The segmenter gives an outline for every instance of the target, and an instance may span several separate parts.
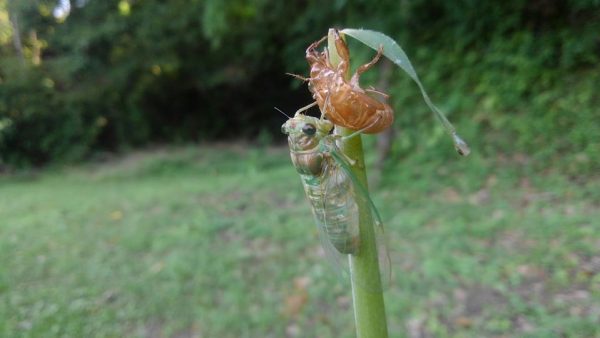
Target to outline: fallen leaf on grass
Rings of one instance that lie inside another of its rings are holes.
[[[122,219],[123,217],[123,212],[119,210],[115,210],[110,213],[110,219],[114,221],[117,221]]]
[[[302,310],[308,301],[308,293],[307,288],[310,283],[310,278],[306,277],[299,277],[294,279],[294,288],[291,294],[287,296],[284,302],[284,306],[283,313],[287,318],[296,317]]]
[[[463,328],[468,328],[472,326],[473,324],[473,320],[467,317],[462,316],[455,319],[455,324],[460,327]]]

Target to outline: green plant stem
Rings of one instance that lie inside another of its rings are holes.
[[[357,199],[359,211],[360,251],[358,255],[350,255],[350,266],[357,337],[362,338],[388,338],[384,301],[379,271],[378,254],[375,241],[374,226],[369,205],[363,199]],[[363,149],[361,136],[359,135],[342,142],[340,146],[342,150],[347,156],[355,161],[351,169],[361,183],[367,188],[367,178],[365,169]],[[334,67],[339,63],[340,59],[335,46],[332,28],[328,35],[328,49],[331,63]],[[343,135],[352,134],[352,130],[336,126],[336,133]],[[370,287],[365,288],[366,284]]]

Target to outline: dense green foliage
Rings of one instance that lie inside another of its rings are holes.
[[[0,337],[12,337],[355,337],[350,288],[339,279],[325,260],[301,185],[285,149],[191,147],[131,155],[116,161],[40,174],[0,178]],[[600,271],[599,235],[600,231],[600,179],[575,184],[562,174],[525,176],[518,165],[485,161],[475,152],[470,163],[455,160],[443,167],[423,166],[412,160],[383,178],[387,184],[372,195],[384,218],[394,277],[385,295],[391,337],[545,337],[599,337]]]
[[[278,106],[290,112],[310,101],[306,88],[283,74],[289,72],[307,74],[303,48],[326,33],[328,26],[363,27],[379,30],[397,39],[404,47],[435,101],[449,114],[477,151],[496,156],[500,153],[532,159],[542,167],[550,164],[572,172],[597,170],[600,153],[599,95],[600,79],[600,3],[596,0],[561,1],[517,0],[498,2],[472,1],[377,1],[336,1],[326,6],[322,1],[216,0],[71,1],[69,16],[52,16],[58,1],[44,0],[2,1],[0,10],[0,161],[13,165],[40,164],[55,160],[79,159],[95,150],[113,150],[159,142],[184,142],[223,138],[277,135],[282,120],[271,107]],[[408,77],[394,70],[390,91],[397,114],[396,128],[403,130],[394,150],[398,157],[423,147],[431,148],[445,141]],[[21,59],[13,45],[15,34],[8,18],[17,18],[23,51]],[[367,58],[372,52],[352,45],[357,60]],[[365,75],[365,82],[376,83],[377,70]]]

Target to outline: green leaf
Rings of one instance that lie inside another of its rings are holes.
[[[383,55],[407,73],[413,79],[420,89],[425,102],[438,118],[452,138],[455,148],[460,155],[466,156],[470,153],[470,149],[468,145],[456,132],[455,128],[448,120],[438,107],[433,104],[422,84],[407,55],[398,43],[388,36],[379,32],[370,30],[346,28],[341,31],[342,33],[350,36],[375,50],[383,47]]]

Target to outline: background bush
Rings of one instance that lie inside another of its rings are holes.
[[[376,5],[368,1],[336,1],[326,7],[322,1],[216,0],[197,1],[183,0],[160,1],[104,0],[72,1],[68,16],[56,17],[53,13],[61,1],[37,0],[1,1],[0,6],[0,161],[13,166],[41,165],[49,162],[78,160],[98,151],[110,151],[156,143],[189,142],[274,135],[277,141],[282,120],[273,105],[290,112],[311,101],[305,86],[286,76],[286,72],[307,74],[304,47],[324,35],[328,27],[362,27],[380,30],[397,39],[405,48],[435,101],[449,114],[478,152],[486,156],[521,157],[541,168],[551,166],[575,173],[597,171],[600,154],[600,115],[598,111],[600,80],[600,1],[511,0],[502,2],[460,1],[381,1]],[[407,77],[394,70],[389,91],[397,113],[395,128],[402,130],[393,148],[393,156],[403,157],[424,147],[433,148],[448,142]],[[370,58],[373,52],[360,47],[352,49],[357,60]],[[17,32],[22,39],[23,57],[19,56],[12,43]],[[365,75],[365,82],[375,84],[380,72],[373,71]],[[18,33],[11,25],[17,17]]]

